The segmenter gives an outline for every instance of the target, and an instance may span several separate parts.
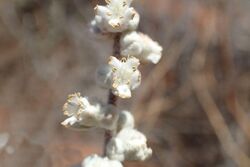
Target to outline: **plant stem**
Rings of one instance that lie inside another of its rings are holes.
[[[114,36],[113,51],[113,56],[119,59],[121,57],[120,48],[120,41],[121,35],[120,33],[116,33]],[[108,143],[112,137],[112,132],[108,130],[106,130],[105,132],[104,139],[105,137],[104,146],[104,156],[106,156],[106,148]],[[117,98],[112,92],[111,88],[109,91],[108,100],[108,102],[106,103],[116,106],[118,98],[117,100]]]

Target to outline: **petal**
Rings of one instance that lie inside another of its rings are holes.
[[[104,17],[105,17],[111,13],[111,12],[107,7],[98,5],[95,7],[96,15],[98,15]]]
[[[160,61],[161,57],[161,55],[152,53],[153,54],[149,54],[146,58],[147,60],[155,64],[156,64]]]
[[[115,94],[122,98],[130,98],[131,96],[131,91],[128,85],[120,85],[116,88],[115,93]]]
[[[124,150],[125,150],[123,143],[119,138],[112,138],[108,144],[107,147],[107,154],[109,158],[114,160],[123,161],[125,160]]]
[[[117,69],[121,67],[122,65],[122,64],[116,57],[110,56],[109,60],[109,64],[111,67],[112,68]]]
[[[102,20],[104,19],[100,16],[96,15],[95,18],[95,26],[99,26],[100,29],[100,24],[102,24]]]
[[[88,126],[87,126],[81,123],[81,121],[77,120],[77,118],[73,116],[71,117],[70,117],[63,121],[61,124],[67,128],[69,128],[73,130],[87,130],[94,127]]]
[[[69,95],[66,103],[64,104],[63,109],[64,114],[68,116],[73,116],[71,115],[77,114],[81,107],[81,103],[80,99],[82,98],[80,95],[80,93],[77,93]]]
[[[131,7],[127,9],[124,14],[124,19],[128,21],[132,20],[137,12],[135,10],[133,7]]]
[[[129,33],[127,33],[123,36],[121,42],[122,40],[122,45],[129,45],[134,42],[136,41],[140,41],[141,37],[140,36],[137,32],[133,31]]]
[[[64,115],[71,116],[77,113],[80,108],[79,106],[69,102],[67,103],[65,103],[63,107]]]
[[[84,167],[122,167],[122,165],[119,161],[113,160],[111,160],[106,157],[103,157],[105,158],[99,156],[95,154],[96,155],[92,155],[85,158],[82,162],[81,166]]]
[[[126,64],[128,67],[137,69],[137,68],[140,64],[139,59],[138,59],[134,57],[129,57],[126,62]]]
[[[82,97],[80,98],[81,104],[85,107],[91,106],[90,105],[90,104],[87,97]]]
[[[77,122],[77,118],[73,116],[71,117],[70,117],[65,120],[61,123],[63,126],[67,127],[71,126]]]
[[[136,42],[133,43],[123,50],[121,52],[122,55],[129,56],[137,56],[141,54],[142,50],[141,44]]]
[[[131,81],[130,85],[132,90],[133,90],[138,87],[141,83],[141,75],[140,70],[139,72],[138,70],[134,72],[131,77]]]
[[[119,29],[121,26],[121,20],[118,18],[114,18],[116,19],[110,19],[108,23],[108,24],[112,26],[112,28],[117,29]]]

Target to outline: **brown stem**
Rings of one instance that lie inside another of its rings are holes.
[[[121,54],[120,53],[120,41],[121,35],[122,34],[118,33],[117,34],[116,33],[114,37],[113,52],[113,56],[119,59]],[[112,135],[111,131],[107,130],[105,132],[104,139],[105,137],[104,146],[104,156],[106,156],[106,147],[108,143],[112,137]],[[109,90],[108,101],[107,103],[112,105],[116,106],[117,100],[118,100],[116,96],[112,93],[112,90]]]

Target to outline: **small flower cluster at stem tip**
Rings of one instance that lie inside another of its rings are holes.
[[[109,89],[113,95],[124,99],[132,97],[132,91],[136,89],[141,83],[141,73],[138,68],[140,64],[140,62],[157,64],[160,60],[162,56],[162,47],[148,36],[140,32],[136,32],[139,23],[140,17],[133,7],[131,7],[132,0],[105,0],[106,4],[105,6],[97,5],[95,8],[95,16],[91,24],[91,30],[97,34],[110,36],[120,34],[118,42],[119,48],[119,55],[110,56],[107,64],[97,70],[97,83],[102,87]],[[106,104],[83,96],[79,93],[75,93],[68,96],[67,102],[63,105],[63,111],[67,118],[61,123],[66,127],[75,130],[86,130],[96,128],[101,128],[109,132],[111,136],[105,146],[105,157],[94,154],[87,157],[82,161],[82,167],[123,167],[122,162],[126,160],[133,161],[143,161],[149,158],[152,154],[152,149],[148,147],[145,135],[137,130],[134,126],[135,124],[133,115],[128,111],[124,110],[120,110],[113,104]]]

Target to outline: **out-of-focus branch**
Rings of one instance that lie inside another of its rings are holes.
[[[136,114],[135,118],[141,118],[141,114],[145,114],[144,108],[145,109],[151,108],[153,110],[147,110],[149,111],[148,115],[153,115],[157,118],[158,114],[159,115],[162,108],[162,105],[159,104],[164,104],[164,99],[161,100],[157,102],[155,100],[154,100],[153,104],[151,104],[151,107],[145,107],[144,98],[146,97],[150,97],[151,92],[155,92],[156,88],[160,85],[157,84],[160,83],[164,78],[166,73],[173,67],[174,67],[179,58],[180,54],[185,46],[187,41],[185,40],[184,40],[179,43],[174,43],[172,47],[170,47],[170,50],[163,57],[159,64],[152,70],[145,81],[143,85],[142,85],[137,97],[134,101],[133,111],[137,111],[134,113]],[[159,99],[160,98],[154,97],[154,99]],[[158,106],[157,109],[153,106]],[[156,105],[154,104],[155,102],[158,104]]]
[[[192,67],[196,70],[192,77],[192,82],[194,91],[210,122],[215,131],[216,134],[222,146],[225,151],[236,163],[239,167],[249,167],[250,165],[250,160],[248,156],[239,148],[235,142],[225,121],[212,96],[209,92],[208,88],[208,84],[209,80],[207,80],[206,75],[203,71],[203,68],[205,61],[204,61],[206,57],[203,53],[205,52],[201,52],[197,51],[194,55]],[[196,61],[198,60],[204,60],[202,61]]]

